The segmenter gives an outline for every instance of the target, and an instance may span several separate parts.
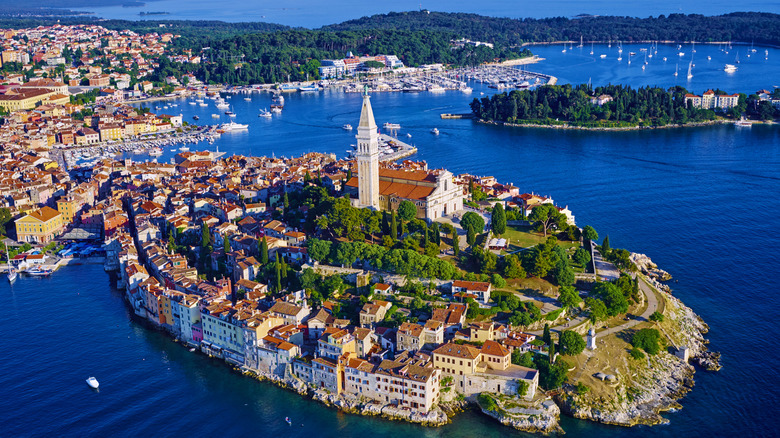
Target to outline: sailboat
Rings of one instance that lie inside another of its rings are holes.
[[[578,47],[581,47],[579,48],[583,47],[583,38],[581,34],[580,43]]]
[[[676,66],[676,71],[675,69],[674,75],[675,77],[678,76],[679,62]]]
[[[593,47],[593,43],[592,41],[592,46],[591,48],[590,55],[593,55],[594,54]]]
[[[562,53],[565,53],[567,50],[564,42],[563,46]]]
[[[5,250],[7,258],[8,269],[7,278],[9,282],[9,283],[13,283],[16,279],[18,276],[18,274],[11,264],[10,261],[10,254],[8,253],[7,244],[5,246]]]
[[[739,53],[737,50],[736,59],[736,64],[739,64],[740,63],[739,58]]]
[[[687,78],[690,79],[693,77],[692,72],[692,61],[690,61],[689,64],[688,72],[687,74]]]

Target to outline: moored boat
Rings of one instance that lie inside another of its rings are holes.
[[[92,388],[94,389],[98,389],[99,385],[99,383],[95,377],[88,377],[90,378],[86,379],[86,383]]]

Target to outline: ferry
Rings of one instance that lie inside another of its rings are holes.
[[[346,124],[342,126],[342,130],[343,129],[347,131],[352,131],[353,129],[352,125],[350,124]]]
[[[737,71],[737,67],[734,65],[730,64],[726,64],[724,68],[724,71],[730,73]]]

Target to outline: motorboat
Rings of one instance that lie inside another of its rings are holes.
[[[396,130],[401,129],[401,124],[391,123],[388,122],[383,124],[383,128],[385,129],[392,130]]]
[[[159,156],[163,154],[163,152],[161,148],[157,147],[150,149],[148,153],[151,156]]]
[[[734,65],[730,64],[726,64],[724,68],[724,71],[730,73],[737,71],[737,67]]]
[[[408,138],[411,138],[412,137],[411,133],[408,133],[406,134]]]
[[[433,128],[431,131],[431,133],[435,135],[439,135],[440,132],[439,131],[437,128]]]
[[[49,276],[53,272],[51,269],[47,269],[38,267],[34,267],[34,268],[26,270],[25,272],[27,275],[36,276]]]
[[[199,116],[195,115],[191,118],[193,118],[193,120],[199,120]]]
[[[188,146],[181,146],[179,149],[179,151],[185,152],[190,150]]]
[[[244,98],[245,101],[250,102],[252,101],[252,99],[247,97],[248,98]]]
[[[88,377],[90,378],[86,379],[86,383],[92,388],[94,389],[98,389],[99,385],[99,383],[95,377]]]
[[[342,130],[343,129],[347,131],[352,131],[353,129],[352,125],[350,124],[346,124],[342,126]]]
[[[302,86],[297,89],[301,92],[311,92],[320,91],[320,87],[315,84],[311,84],[313,85],[306,86]]]
[[[239,124],[234,122],[230,122],[220,126],[220,128],[226,132],[236,131],[243,130],[247,130],[249,125],[245,124]]]
[[[741,119],[735,122],[735,126],[740,127],[752,127],[752,122],[742,117]]]
[[[270,118],[272,117],[272,113],[270,112],[266,109],[263,110],[262,109],[258,115],[259,117]]]
[[[282,112],[282,108],[277,106],[277,107],[272,106],[271,111],[272,113],[281,114]]]

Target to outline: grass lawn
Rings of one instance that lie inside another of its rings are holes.
[[[531,296],[536,295],[545,295],[552,296],[557,295],[557,287],[548,281],[547,280],[534,277],[518,279],[507,279],[507,283],[508,287],[516,290],[523,294]]]
[[[532,227],[513,226],[507,225],[506,231],[501,237],[508,239],[509,243],[508,252],[513,252],[523,248],[531,247],[546,241],[544,234],[534,231]],[[579,242],[559,241],[559,245],[566,249],[579,247]]]

